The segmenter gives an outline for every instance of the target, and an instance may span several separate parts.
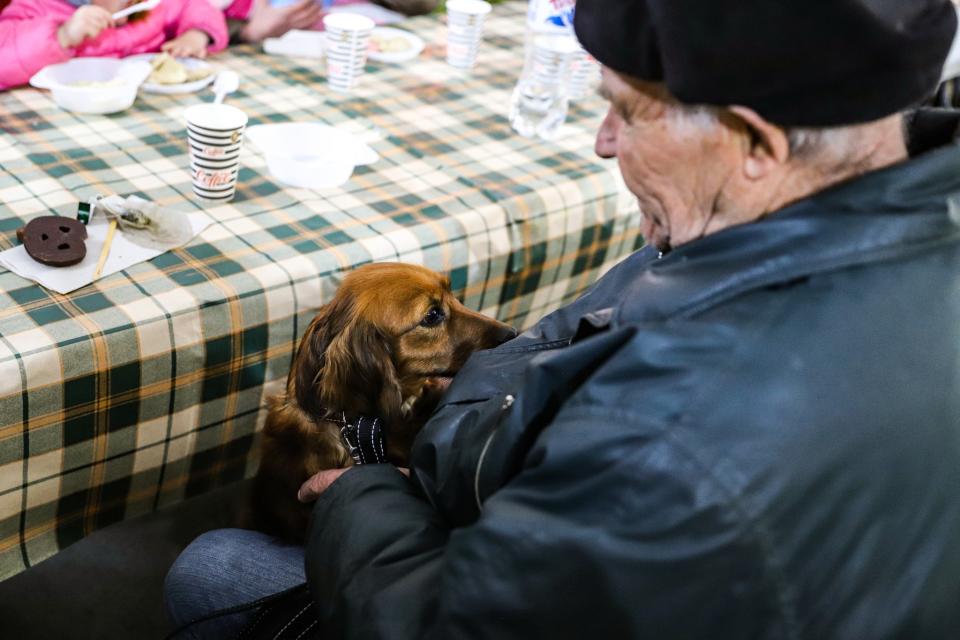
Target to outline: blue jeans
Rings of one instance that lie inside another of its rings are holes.
[[[223,529],[208,532],[198,537],[183,551],[167,574],[164,587],[166,610],[174,628],[217,610],[253,601],[298,585],[305,581],[303,547],[286,544],[262,533],[239,529]],[[221,617],[193,626],[176,637],[185,639],[228,638],[235,637],[256,612],[252,610]]]

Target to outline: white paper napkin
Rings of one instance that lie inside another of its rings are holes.
[[[264,52],[271,55],[279,55],[297,57],[322,58],[324,54],[326,37],[322,32],[298,30],[291,30],[279,38],[266,38],[262,44]]]
[[[0,252],[0,265],[21,276],[38,283],[48,289],[65,294],[91,283],[94,271],[101,252],[109,224],[105,217],[97,216],[87,227],[88,236],[86,240],[87,253],[83,261],[70,267],[51,267],[37,262],[30,257],[22,245]],[[118,229],[115,233],[108,258],[105,263],[101,277],[107,276],[164,253],[164,251],[144,248],[124,238],[122,231]],[[191,239],[214,222],[207,214],[200,211],[187,214],[193,231]]]

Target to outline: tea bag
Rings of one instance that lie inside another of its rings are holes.
[[[96,211],[105,215],[109,219],[116,219],[125,238],[142,247],[154,250],[165,251],[183,244],[190,240],[194,234],[188,217],[182,213],[159,207],[154,203],[134,195],[123,197],[115,194],[96,201]]]

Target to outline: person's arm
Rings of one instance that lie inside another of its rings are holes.
[[[202,1],[183,0],[175,29],[175,33],[178,39],[188,32],[194,30],[205,33],[209,38],[209,43],[207,47],[207,52],[214,53],[226,48],[229,38],[226,20],[223,13],[206,0]]]
[[[440,0],[375,0],[376,3],[388,9],[410,16],[422,15],[432,12],[438,5]]]
[[[606,413],[599,409],[564,409],[544,431],[527,457],[523,471],[487,500],[477,523],[449,531],[414,484],[387,465],[353,468],[323,493],[316,504],[307,547],[307,575],[319,608],[325,638],[487,638],[496,639],[592,637],[678,638],[695,637],[756,637],[777,609],[757,541],[723,488],[686,448],[677,445],[660,426],[644,424],[636,415]]]
[[[311,29],[320,21],[323,11],[322,5],[314,0],[302,0],[283,7],[273,7],[268,0],[254,0],[249,9],[247,22],[238,34],[240,41],[250,43],[258,43],[269,37],[279,37],[293,29]]]
[[[31,19],[0,19],[0,90],[6,89],[26,84],[35,73],[47,65],[66,61],[72,57],[71,51],[67,50],[60,46],[56,34],[60,24],[54,18],[38,17]]]

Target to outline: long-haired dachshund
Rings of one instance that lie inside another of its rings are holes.
[[[303,540],[311,508],[295,499],[300,485],[319,470],[348,467],[354,462],[340,431],[345,421],[368,415],[381,421],[386,444],[385,457],[395,464],[405,467],[414,437],[432,412],[453,375],[459,370],[472,352],[498,345],[516,335],[514,328],[466,308],[451,293],[449,279],[423,267],[393,263],[378,263],[361,267],[347,275],[332,301],[321,309],[302,337],[287,380],[285,393],[271,399],[263,432],[260,467],[252,488],[249,526],[290,540]]]

